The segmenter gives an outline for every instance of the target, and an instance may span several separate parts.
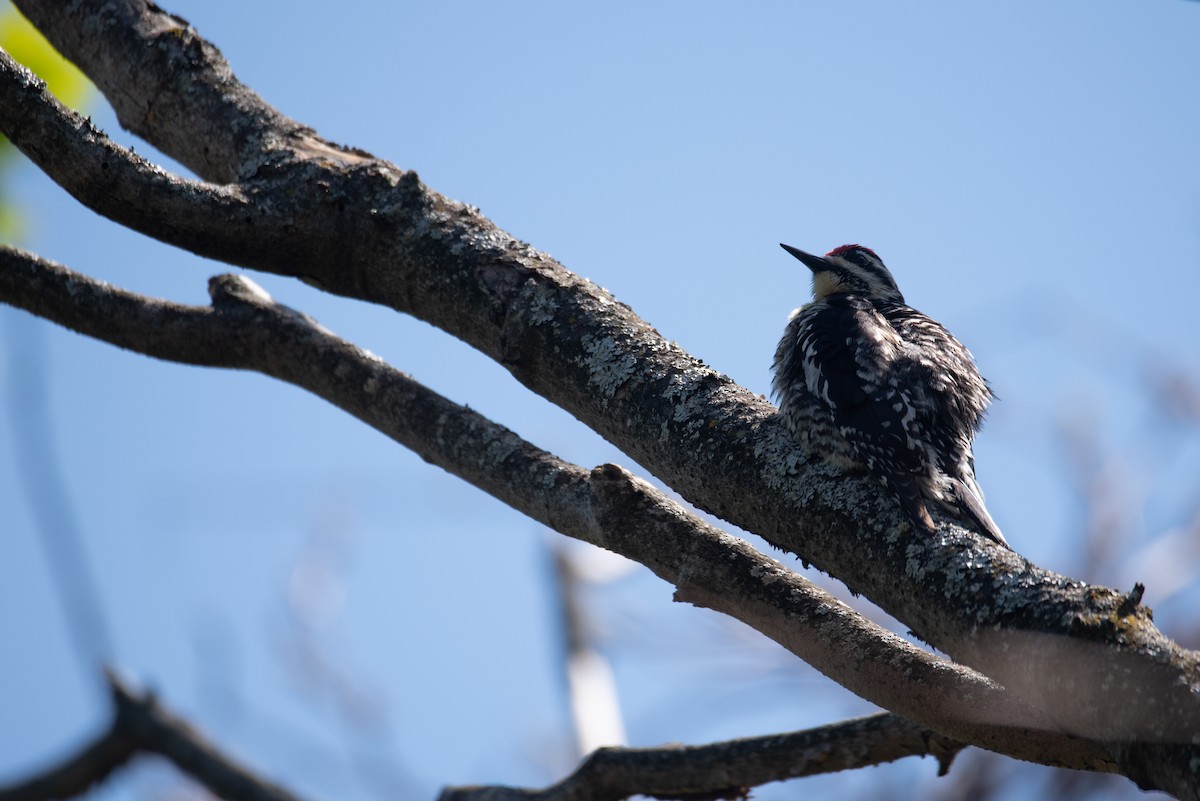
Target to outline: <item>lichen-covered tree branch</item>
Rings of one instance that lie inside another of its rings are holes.
[[[150,356],[199,365],[255,370],[310,390],[422,456],[555,530],[627,556],[676,586],[678,598],[722,611],[764,632],[823,672],[884,707],[930,721],[968,741],[997,745],[1011,738],[1011,729],[1043,729],[1050,725],[982,675],[929,654],[877,626],[791,570],[716,529],[617,465],[605,465],[590,471],[549,454],[478,413],[454,403],[318,325],[307,316],[279,304],[247,279],[226,274],[210,281],[211,307],[189,307],[122,291],[14,248],[0,247],[0,298],[80,332]],[[1037,732],[1012,741],[1022,755],[1035,759],[1045,746]],[[1103,765],[1103,752],[1091,754],[1092,766]]]
[[[108,342],[156,357],[195,364],[256,370],[312,391],[439,465],[558,531],[626,554],[677,586],[677,599],[728,613],[760,630],[856,693],[939,735],[1043,764],[1122,773],[1142,786],[1198,798],[1200,660],[1155,629],[1138,590],[1095,587],[1043,569],[946,519],[932,538],[911,528],[876,483],[805,458],[782,428],[772,406],[666,340],[612,295],[498,228],[471,206],[444,197],[408,171],[362,151],[337,145],[278,112],[237,79],[216,48],[179,19],[142,0],[71,5],[22,0],[19,8],[106,93],[124,126],[194,171],[200,180],[177,177],[123,149],[53,99],[41,83],[6,56],[0,56],[0,131],[81,203],[119,224],[206,257],[296,278],[332,293],[387,307],[432,323],[500,363],[522,384],[576,416],[697,507],[766,538],[865,595],[951,659],[939,659],[892,637],[743,542],[719,532],[617,467],[588,470],[559,460],[503,428],[435,394],[235,277],[213,279],[211,307],[184,307],[123,292],[11,247],[0,253],[0,300]]]

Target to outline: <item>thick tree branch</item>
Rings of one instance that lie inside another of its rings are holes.
[[[201,37],[184,20],[142,0],[113,0],[109,2],[64,4],[58,0],[19,2],[18,7],[49,40],[95,82],[111,103],[123,127],[135,133],[209,181],[227,183],[246,179],[281,155],[291,159],[298,152],[347,164],[359,161],[363,154],[321,140],[310,130],[277,111],[235,78],[222,53]],[[194,75],[205,75],[205,81],[189,80]]]
[[[910,756],[934,755],[940,762],[943,774],[963,744],[941,737],[896,716],[883,714],[798,732],[702,745],[661,748],[606,748],[595,752],[570,776],[554,786],[538,791],[496,786],[446,788],[438,801],[616,801],[635,795],[649,795],[661,799],[686,798],[746,798],[750,788],[773,781],[877,765]]]
[[[87,335],[155,357],[194,364],[255,370],[307,389],[352,414],[423,457],[553,529],[633,558],[676,586],[680,600],[712,607],[760,630],[827,675],[867,699],[953,737],[1033,761],[1048,748],[1077,767],[1103,771],[1111,765],[1104,749],[1091,741],[1077,740],[1067,749],[1047,717],[977,673],[927,653],[869,621],[797,574],[696,517],[643,481],[611,464],[590,471],[558,459],[476,412],[456,404],[326,330],[305,315],[276,303],[247,279],[226,275],[211,280],[212,307],[194,307],[148,298],[120,290],[14,248],[0,246],[0,301],[24,308]]]
[[[165,171],[115,143],[84,118],[63,107],[39,79],[0,50],[0,128],[19,149],[85,206],[119,223],[175,245],[220,260],[266,267],[311,259],[314,252],[329,251],[332,231],[323,220],[328,210],[319,205],[314,209],[306,196],[301,203],[290,202],[288,193],[277,191],[291,179],[302,182],[311,176],[274,173],[271,177],[236,185],[221,186],[182,178]],[[292,170],[322,169],[301,160]]]
[[[1132,596],[1049,573],[944,523],[935,540],[911,532],[875,485],[803,460],[778,423],[774,408],[672,345],[609,294],[493,226],[473,209],[448,200],[385,163],[321,162],[302,149],[293,155],[305,170],[287,173],[290,184],[262,184],[260,208],[270,200],[296,210],[294,215],[265,215],[258,234],[281,245],[277,256],[267,248],[213,252],[201,241],[176,236],[161,219],[147,233],[218,258],[304,278],[334,292],[390,306],[438,325],[506,365],[521,382],[574,414],[694,503],[797,553],[867,596],[956,659],[986,672],[1023,697],[1043,699],[1055,725],[1065,732],[1135,745],[1118,749],[1128,775],[1157,786],[1196,788],[1193,743],[1200,735],[1200,667],[1197,657],[1161,635]],[[245,97],[225,68],[208,58],[143,62],[158,86],[195,85],[196,97],[226,91]],[[35,19],[76,32],[54,38],[73,60],[105,70],[86,31],[97,30],[113,4],[81,0],[61,20]],[[159,26],[177,25],[151,5],[124,0],[129,35],[148,48],[160,46]],[[193,134],[184,103],[144,133],[160,147]],[[284,121],[234,103],[224,109],[257,131],[277,125],[274,141],[287,143],[292,131]],[[287,247],[288,227],[298,221],[315,248]],[[135,210],[111,216],[131,225],[151,225]],[[97,82],[112,95],[122,83],[113,76]],[[255,170],[256,181],[279,167],[274,161]],[[42,0],[21,0],[22,9],[52,7]],[[7,133],[13,121],[0,103],[0,125]],[[227,241],[228,232],[212,231],[214,242]],[[26,153],[38,148],[25,136]]]

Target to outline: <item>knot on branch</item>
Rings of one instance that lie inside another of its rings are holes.
[[[276,302],[268,292],[246,276],[226,273],[212,277],[208,283],[208,290],[214,308],[221,309],[249,305],[259,308],[274,306]]]
[[[1125,616],[1131,615],[1139,608],[1145,591],[1145,587],[1141,582],[1137,582],[1134,587],[1124,598],[1118,607],[1118,614]],[[1147,614],[1152,618],[1152,610],[1146,609]]]

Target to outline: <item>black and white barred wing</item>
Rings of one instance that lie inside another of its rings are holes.
[[[905,357],[905,346],[894,329],[868,301],[843,294],[822,305],[798,331],[798,348],[805,385],[813,397],[826,407],[834,430],[850,445],[857,461],[889,486],[912,521],[927,531],[934,528],[922,498],[920,479],[928,472],[928,444],[921,417],[908,394],[911,390],[898,381],[896,364]]]

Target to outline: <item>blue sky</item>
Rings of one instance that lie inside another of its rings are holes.
[[[1153,402],[1152,379],[1163,369],[1200,373],[1195,297],[1200,293],[1199,3],[1171,0],[1010,3],[611,3],[401,4],[277,2],[176,1],[163,6],[189,20],[269,102],[330,138],[386,157],[615,293],[664,334],[752,390],[767,394],[771,356],[789,310],[807,300],[806,271],[776,246],[779,241],[820,252],[850,241],[877,249],[912,304],[946,323],[970,347],[1001,398],[977,444],[978,469],[994,516],[1014,546],[1044,566],[1097,582],[1144,582],[1161,626],[1183,633],[1194,617],[1195,591],[1156,599],[1155,575],[1090,564],[1080,557],[1083,513],[1062,453],[1060,421],[1085,422],[1099,441],[1093,464],[1109,498],[1131,509],[1133,540],[1113,561],[1148,571],[1171,565],[1133,556],[1196,515],[1200,442],[1194,427],[1167,424]],[[426,797],[441,783],[547,784],[569,764],[546,543],[554,536],[318,400],[262,377],[157,363],[0,309],[6,369],[31,348],[43,351],[54,444],[112,633],[114,660],[253,764],[313,797],[379,798],[383,762]],[[698,742],[814,725],[871,709],[715,614],[671,604],[669,588],[639,570],[588,592],[616,674],[632,743]],[[0,725],[0,783],[66,751],[104,723],[106,708],[75,656],[21,481],[11,413],[0,424],[0,661],[9,690],[0,695]],[[272,293],[443,393],[581,465],[629,460],[461,343],[427,325],[270,276],[253,276]],[[14,184],[30,226],[26,246],[75,268],[142,292],[203,304],[207,276],[230,269],[150,241],[91,214],[30,167]],[[872,781],[935,783],[932,763],[913,763],[810,783],[812,788],[867,788]],[[160,155],[121,131],[101,98],[88,110],[101,128],[155,160]],[[288,586],[314,564],[326,590],[289,607]],[[332,698],[361,697],[370,713],[351,726]],[[132,786],[144,791],[165,780],[144,769]],[[10,369],[0,380],[6,404],[15,396]]]

